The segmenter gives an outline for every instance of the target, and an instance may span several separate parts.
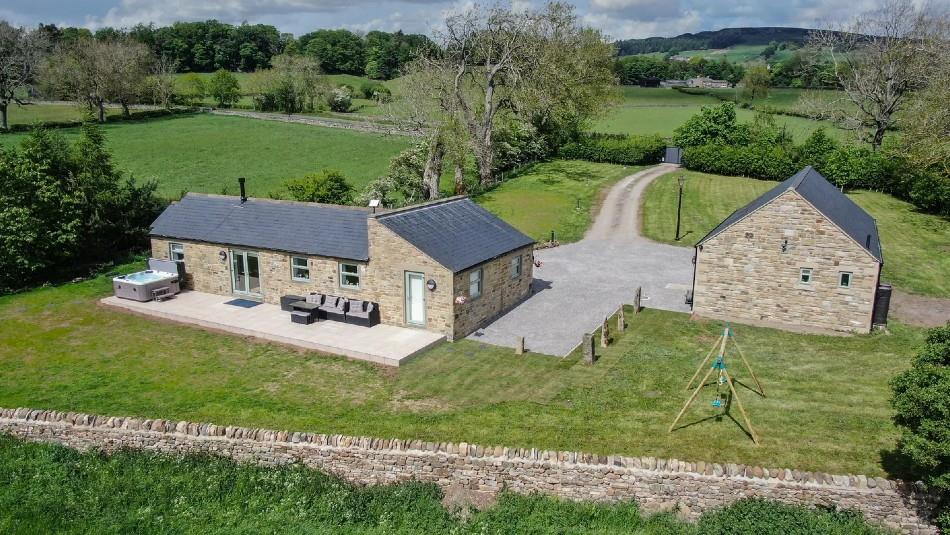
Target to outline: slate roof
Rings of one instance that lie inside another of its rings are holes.
[[[368,260],[367,210],[349,207],[251,198],[242,204],[239,197],[189,193],[178,202],[171,205],[152,223],[150,235],[160,237],[197,241],[363,261]]]
[[[830,221],[839,227],[879,261],[883,264],[883,256],[875,219],[850,199],[811,166],[808,166],[750,203],[734,212],[695,245],[700,245],[761,207],[767,204],[787,190],[794,190],[810,203]]]
[[[456,273],[514,250],[535,243],[532,239],[478,205],[466,197],[455,197],[443,201],[375,215],[377,221],[418,248],[424,253],[447,268]]]

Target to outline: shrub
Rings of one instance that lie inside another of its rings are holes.
[[[339,88],[335,89],[329,94],[327,102],[332,111],[344,113],[349,111],[352,103],[352,91],[346,86],[340,86]]]
[[[736,120],[735,104],[729,102],[725,102],[717,106],[703,106],[700,111],[674,130],[672,141],[674,145],[683,148],[705,145],[713,143],[724,144],[746,144],[751,141],[747,126],[738,124]]]
[[[923,171],[918,174],[911,187],[909,194],[910,201],[923,210],[941,215],[945,217],[950,217],[950,177],[940,175],[934,172]]]
[[[910,369],[896,376],[891,384],[894,393],[892,404],[895,411],[894,422],[902,432],[898,444],[898,451],[909,460],[913,469],[925,484],[937,492],[942,497],[942,511],[939,516],[940,525],[945,530],[950,529],[950,325],[929,330],[924,346],[917,355]]]
[[[360,87],[360,94],[366,99],[388,102],[391,100],[391,92],[387,86],[377,82],[363,82]]]
[[[683,154],[683,164],[689,169],[708,173],[735,176],[746,176],[764,179],[783,180],[796,172],[798,167],[790,152],[781,145],[757,145],[739,146],[711,144],[702,146],[687,148]]]
[[[354,191],[343,174],[336,170],[326,169],[320,172],[308,174],[301,178],[287,181],[284,185],[294,200],[306,202],[314,202],[343,205],[352,204]]]
[[[667,143],[659,136],[634,136],[591,134],[583,134],[577,139],[562,146],[559,152],[560,156],[565,158],[626,165],[637,165],[655,163],[661,161]]]
[[[757,498],[751,498],[738,501],[724,508],[703,514],[696,526],[697,535],[740,534],[763,534],[804,535],[818,534],[837,535],[883,534],[887,531],[870,526],[858,512],[830,510],[812,510]]]
[[[225,107],[229,107],[238,101],[240,97],[240,85],[235,75],[227,70],[219,69],[210,78],[207,85],[207,94],[215,98],[219,106]]]
[[[494,153],[493,170],[496,173],[509,170],[524,164],[540,160],[548,156],[548,147],[533,125],[513,119],[509,119],[499,122],[493,137],[493,149]]]

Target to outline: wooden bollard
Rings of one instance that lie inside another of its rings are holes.
[[[601,335],[601,347],[606,348],[609,343],[609,325],[608,320],[610,319],[606,316],[602,324]]]
[[[624,306],[621,304],[618,311],[617,320],[617,326],[618,332],[624,331],[626,327]]]
[[[642,287],[638,287],[636,291],[634,300],[633,304],[634,314],[638,314],[640,310],[641,306]]]
[[[594,342],[592,333],[585,333],[583,339],[582,346],[583,344],[584,360],[584,364],[593,364],[595,359],[594,346]]]
[[[525,351],[524,337],[519,335],[516,339],[516,346],[515,351],[516,355],[523,355]]]

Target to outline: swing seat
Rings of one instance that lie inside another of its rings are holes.
[[[722,403],[723,402],[719,399],[717,399],[712,402],[712,406],[717,408],[721,407]]]

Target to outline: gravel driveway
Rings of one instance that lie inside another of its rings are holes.
[[[532,352],[563,356],[571,352],[581,341],[584,333],[594,329],[622,303],[631,304],[638,286],[643,288],[642,306],[673,311],[689,312],[689,307],[684,303],[685,291],[691,287],[693,270],[692,261],[693,249],[656,243],[640,236],[638,230],[640,197],[646,186],[655,178],[678,168],[670,164],[660,164],[625,178],[611,189],[594,224],[584,239],[576,243],[535,251],[535,258],[543,262],[542,267],[534,269],[534,294],[521,304],[486,327],[475,332],[468,338],[491,344],[513,347],[517,336],[524,336],[527,349]]]

